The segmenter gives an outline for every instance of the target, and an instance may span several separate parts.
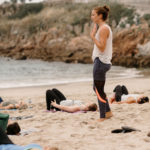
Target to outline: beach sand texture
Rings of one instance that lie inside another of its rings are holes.
[[[51,86],[30,87],[22,88],[0,89],[0,95],[3,99],[7,100],[9,99],[22,100],[26,102],[30,100],[33,102],[29,105],[33,107],[25,110],[7,111],[2,111],[10,114],[10,117],[21,116],[28,116],[33,115],[33,117],[31,118],[20,120],[18,121],[20,125],[22,130],[30,131],[34,131],[27,135],[21,136],[10,136],[10,137],[14,143],[20,145],[24,145],[32,143],[37,143],[43,146],[48,145],[52,147],[56,147],[60,150],[134,150],[132,149],[141,150],[150,150],[150,137],[147,136],[148,132],[150,132],[150,103],[142,104],[143,105],[135,104],[114,104],[110,105],[114,116],[112,118],[100,123],[95,121],[99,118],[99,112],[76,113],[56,112],[54,113],[46,111],[45,96],[45,91],[48,89],[57,88],[65,94],[68,99],[81,100],[87,102],[97,102],[96,96],[92,88],[92,82],[82,82],[78,83],[74,83]],[[126,85],[129,90],[129,93],[137,93],[147,95],[150,97],[150,78],[133,78],[135,79],[110,80],[106,81],[105,90],[108,96],[110,96],[112,92],[114,87],[118,84],[122,85]],[[141,130],[141,132],[135,131],[137,132],[113,134],[112,135],[111,130],[121,128],[121,126],[130,126]]]

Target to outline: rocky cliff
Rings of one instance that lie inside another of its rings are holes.
[[[1,56],[10,57],[14,59],[28,59],[26,58],[35,59],[41,59],[47,61],[58,61],[82,63],[91,63],[91,59],[92,43],[89,37],[85,36],[75,37],[69,38],[65,36],[63,36],[61,31],[57,30],[57,28],[52,28],[47,31],[49,32],[41,32],[32,36],[29,39],[24,37],[13,38],[6,41],[6,40],[0,43],[0,54]]]
[[[23,37],[19,37],[14,40],[12,36],[11,40],[0,43],[0,56],[10,57],[14,59],[41,59],[47,61],[62,61],[70,63],[70,62],[77,63],[92,63],[91,57],[93,46],[93,44],[89,36],[84,36],[86,35],[75,37],[69,37],[71,38],[63,37],[62,35],[56,28],[52,28],[47,32],[41,32],[27,39]],[[114,34],[113,47],[113,57],[112,62],[114,65],[118,65],[130,67],[150,67],[150,27],[146,24],[139,26],[134,26],[130,28],[123,30]]]
[[[118,65],[130,67],[150,67],[150,27],[147,25],[149,24],[145,24],[138,26],[134,26],[128,29],[125,29],[119,32],[114,35],[113,46],[114,48],[113,57],[112,61],[114,65]]]

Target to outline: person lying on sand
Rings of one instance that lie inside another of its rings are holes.
[[[21,129],[18,123],[16,122],[11,122],[10,124],[9,122],[6,130],[6,133],[9,135],[19,135],[21,130]]]
[[[21,130],[21,129],[18,123],[16,122],[10,121],[9,118],[9,114],[6,114],[0,113],[0,128],[4,129],[2,130],[4,131],[9,135],[19,135],[19,134]]]
[[[39,145],[37,144],[31,144],[24,146],[20,146],[13,143],[9,138],[5,131],[0,127],[0,149],[7,150],[28,150],[26,149],[30,150],[28,149],[32,150],[30,149],[43,150],[52,150],[52,148],[47,146],[43,148]],[[58,150],[56,147],[55,150]]]
[[[94,103],[90,103],[84,104],[82,101],[78,100],[66,100],[66,98],[60,91],[56,89],[51,89],[53,90],[47,90],[46,93],[46,98],[47,110],[54,109],[56,109],[58,111],[62,110],[68,112],[72,112],[70,113],[81,111],[96,111],[97,109],[97,105]]]
[[[85,111],[96,111],[97,109],[97,105],[95,103],[91,103],[83,104],[81,101],[77,100],[64,100],[59,103],[61,104],[57,104],[56,101],[52,101],[51,104],[53,107],[64,111],[74,113],[72,112]]]
[[[3,101],[1,97],[0,108],[1,109],[26,109],[28,107],[27,104],[21,101],[18,102],[14,100],[4,101]]]
[[[143,95],[137,94],[129,94],[127,89],[124,85],[122,86],[118,85],[114,88],[113,92],[114,92],[112,96],[111,96],[109,101],[111,104],[114,103],[121,104],[125,103],[129,104],[134,103],[142,104],[148,102],[149,102],[149,98]]]

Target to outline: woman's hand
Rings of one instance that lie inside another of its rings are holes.
[[[56,107],[57,105],[56,101],[52,101],[51,104],[52,106]]]
[[[95,37],[95,35],[97,31],[97,26],[98,25],[94,24],[93,28],[90,34],[90,35],[92,39],[92,41]]]

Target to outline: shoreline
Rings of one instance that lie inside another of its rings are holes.
[[[2,65],[4,67],[0,67],[1,74],[0,76],[0,80],[1,84],[0,85],[0,89],[7,88],[20,88],[24,87],[45,86],[53,86],[61,84],[69,84],[74,82],[78,83],[88,81],[92,81],[92,75],[93,65],[75,64],[68,64],[61,62],[62,63],[54,62],[50,63],[42,61],[33,61],[29,60],[32,62],[29,68],[28,65],[28,61],[23,62],[14,60],[7,61],[1,59]],[[127,68],[126,67],[118,66],[112,66],[111,70],[109,71],[107,75],[107,79],[110,80],[124,79],[124,80],[132,78],[143,77],[150,76],[150,70],[148,69]],[[53,69],[53,65],[55,65],[55,69]],[[77,71],[82,70],[79,72]]]
[[[4,88],[0,88],[0,96],[6,96],[4,97],[10,96],[15,94],[17,97],[17,92],[18,94],[18,96],[28,96],[28,92],[30,97],[31,96],[35,94],[39,95],[43,93],[42,92],[47,90],[48,89],[56,88],[65,89],[63,90],[67,91],[67,87],[77,87],[81,85],[85,86],[86,84],[89,88],[89,84],[91,88],[92,91],[92,87],[93,81],[81,81],[77,82],[64,83],[48,85],[30,86],[20,87]],[[111,90],[109,88],[113,89],[117,84],[124,84],[128,86],[127,84],[129,84],[129,88],[130,86],[132,87],[135,81],[137,85],[139,83],[142,87],[143,88],[148,86],[150,87],[150,78],[148,77],[135,77],[135,78],[117,79],[112,80],[110,79],[107,80],[106,83],[105,89],[110,93]],[[36,93],[37,89],[39,91],[40,89],[40,92]],[[146,84],[142,85],[142,81],[144,84],[146,81]],[[135,89],[137,88],[135,85]],[[137,92],[139,91],[137,90],[136,90]],[[149,86],[148,84],[149,82]],[[69,91],[69,88],[68,89]],[[8,92],[9,91],[11,92]]]
[[[7,90],[11,89],[15,89],[26,88],[36,88],[43,87],[47,87],[51,86],[49,87],[56,86],[64,85],[71,84],[76,84],[80,83],[78,84],[82,83],[93,82],[93,79],[89,80],[77,81],[64,82],[60,83],[49,84],[45,84],[41,85],[43,84],[39,85],[31,85],[27,86],[29,85],[25,86],[27,85],[23,86],[13,87],[0,88],[0,90],[4,90],[7,89],[5,90],[9,89]],[[140,78],[144,79],[142,78],[147,79],[149,79],[149,73],[148,75],[133,77],[124,77],[120,78],[122,77],[118,78],[117,77],[115,78],[108,78],[107,80],[108,82],[112,80],[118,81],[116,80],[120,81],[124,80],[127,79],[125,80],[136,79],[142,79]]]

